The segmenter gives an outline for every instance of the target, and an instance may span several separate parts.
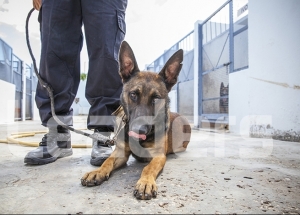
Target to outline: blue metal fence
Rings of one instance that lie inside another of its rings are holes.
[[[13,53],[12,70],[13,80],[12,82],[15,86],[16,91],[15,96],[15,120],[21,120],[22,118],[22,109],[23,91],[23,83],[22,79],[23,71],[22,64],[23,64],[22,60],[15,55]]]
[[[8,82],[12,83],[12,81],[13,75],[11,71],[12,71],[12,48],[0,38],[0,79]]]
[[[185,109],[187,109],[186,105],[187,101],[181,97],[185,95],[179,84],[188,83],[183,85],[186,89],[188,85],[194,85],[187,81],[194,81],[194,73],[198,74],[198,106],[199,126],[203,120],[215,121],[222,118],[227,124],[229,108],[229,74],[235,72],[248,68],[248,18],[245,13],[239,17],[240,13],[235,14],[233,10],[238,10],[233,0],[228,0],[215,11],[215,12],[196,27],[197,33],[193,30],[160,56],[145,68],[148,70],[159,72],[171,55],[180,48],[184,50],[185,55],[182,70],[178,79],[178,83],[172,90],[177,90],[177,110],[180,110],[181,103],[185,103]],[[195,49],[199,58],[194,59]],[[194,64],[198,66],[197,71],[194,71]],[[195,40],[199,47],[194,48]],[[244,4],[246,0],[240,3]],[[190,93],[192,89],[188,89]]]
[[[32,71],[32,65],[25,64],[25,66],[23,61],[13,53],[13,49],[6,43],[0,38],[0,79],[7,82],[14,84],[16,89],[15,94],[15,120],[20,120],[24,117],[27,119],[32,119],[33,115],[32,93],[35,89],[37,84],[37,80],[35,76]],[[25,115],[26,116],[22,116],[23,112],[23,103],[21,102],[25,102]],[[25,73],[27,75],[24,81],[22,77]],[[25,98],[22,97],[25,93]],[[24,83],[26,87],[24,90]]]
[[[198,80],[198,105],[199,127],[202,127],[203,121],[214,122],[217,120],[223,119],[224,123],[227,123],[228,117],[229,91],[229,78],[228,74],[233,71],[233,55],[234,57],[233,48],[233,4],[232,0],[229,0],[219,8],[210,16],[200,24],[198,30],[199,39]]]
[[[177,50],[182,49],[183,49],[185,55],[194,49],[194,31],[192,31],[189,33],[180,40],[170,48],[168,49],[160,56],[150,64],[146,66],[146,70],[154,71],[155,72],[159,72],[167,61]]]

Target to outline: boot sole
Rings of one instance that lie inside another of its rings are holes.
[[[59,156],[54,156],[49,158],[45,158],[29,157],[25,157],[24,159],[24,163],[32,165],[42,165],[54,162],[55,161],[59,158],[68,157],[66,156],[71,156],[73,153],[72,149],[68,149],[66,150],[62,152],[61,152]]]
[[[105,158],[101,157],[97,157],[95,158],[91,158],[90,160],[90,164],[94,166],[101,166],[108,157]]]

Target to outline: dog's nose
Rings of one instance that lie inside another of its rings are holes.
[[[133,131],[139,134],[147,134],[149,130],[148,125],[133,125],[132,127],[132,131]]]

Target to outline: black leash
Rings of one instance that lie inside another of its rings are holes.
[[[92,134],[87,133],[79,130],[77,130],[65,124],[59,119],[55,113],[54,104],[53,90],[50,85],[41,78],[38,72],[37,66],[36,65],[36,61],[34,55],[33,55],[29,39],[28,26],[29,20],[32,13],[35,9],[33,7],[29,12],[26,21],[26,40],[29,52],[33,62],[34,68],[35,73],[38,79],[38,80],[42,87],[46,88],[47,91],[49,95],[51,102],[51,112],[54,119],[58,124],[64,128],[65,128],[78,134],[80,134],[102,142],[106,144],[111,146],[115,144],[115,138],[111,139],[97,132],[95,132]]]

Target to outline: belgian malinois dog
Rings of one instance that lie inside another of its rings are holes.
[[[119,56],[120,75],[123,82],[123,90],[121,96],[121,105],[115,113],[116,117],[116,127],[117,132],[115,149],[107,160],[97,169],[84,175],[81,180],[82,186],[93,186],[100,185],[103,181],[108,179],[112,171],[126,164],[130,155],[140,161],[150,162],[142,171],[140,179],[138,180],[134,189],[134,196],[138,199],[148,200],[156,197],[157,193],[156,179],[158,175],[162,170],[165,164],[167,154],[185,151],[190,140],[191,130],[188,120],[176,113],[171,113],[169,109],[169,99],[168,94],[177,81],[178,76],[182,66],[183,56],[183,50],[178,50],[167,62],[159,73],[149,72],[140,72],[133,51],[125,40],[121,45]]]
[[[220,98],[219,103],[219,107],[220,113],[228,113],[228,109],[229,99],[227,98]],[[229,83],[226,88],[223,82],[221,82],[220,89],[220,97],[224,96],[228,96],[229,94]]]

